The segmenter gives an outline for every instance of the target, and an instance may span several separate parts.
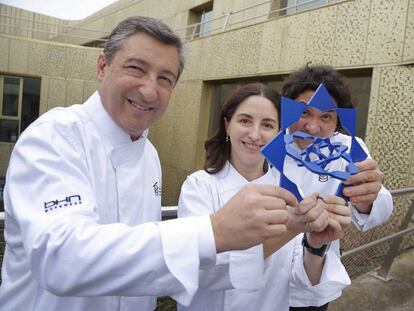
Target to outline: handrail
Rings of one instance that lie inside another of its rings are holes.
[[[378,245],[393,239],[403,236],[403,235],[414,231],[414,227],[411,227],[384,237],[371,242],[342,253],[341,258],[345,258],[359,253],[369,248],[371,248]]]
[[[203,21],[196,23],[183,27],[174,30],[179,31],[191,29],[196,29],[200,25],[206,24],[223,18],[227,18],[222,26],[217,27],[213,30],[222,29],[223,33],[229,26],[233,26],[235,25],[244,23],[249,21],[255,19],[270,15],[277,12],[281,12],[287,10],[300,7],[309,4],[319,0],[309,0],[304,2],[298,3],[288,6],[274,10],[270,10],[266,13],[248,17],[239,21],[229,22],[230,17],[242,12],[246,11],[259,6],[273,2],[272,0],[267,0],[238,10],[232,11],[226,14],[214,18],[209,20]],[[211,31],[194,33],[192,35],[183,37],[187,40],[189,36],[191,40],[195,37],[199,37],[208,33],[212,33],[212,29]],[[329,4],[329,0],[325,0],[325,5]]]
[[[70,35],[66,33],[66,34],[59,32],[48,31],[30,28],[17,26],[13,25],[0,24],[0,26],[11,28],[16,28],[19,30],[24,30],[34,32],[42,33],[50,35],[61,36],[65,36],[75,38],[86,39],[94,41],[99,41],[106,42],[106,39],[101,39],[93,37],[82,36],[71,34]]]
[[[66,28],[66,31],[73,30],[77,30],[82,29],[80,30],[85,31],[103,33],[107,35],[110,34],[106,31],[93,29],[84,28],[80,28],[76,26],[67,25],[63,23],[64,24],[50,22],[37,20],[32,19],[28,18],[16,17],[4,14],[0,14],[0,17],[3,17],[15,20],[22,21],[33,22],[37,24],[49,25],[50,26],[57,27]],[[58,19],[55,21],[62,21]],[[66,21],[67,20],[63,20],[65,23]],[[1,26],[5,26],[4,24]]]
[[[414,192],[414,187],[408,187],[406,188],[402,188],[391,190],[390,191],[391,195],[400,195],[412,192]]]

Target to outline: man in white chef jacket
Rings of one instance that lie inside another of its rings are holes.
[[[188,305],[198,286],[198,270],[215,264],[216,253],[237,249],[244,249],[263,242],[267,238],[285,233],[288,216],[285,204],[293,206],[297,203],[291,194],[277,186],[257,185],[245,187],[219,211],[212,215],[161,222],[161,168],[156,150],[147,138],[147,130],[166,110],[173,89],[184,67],[183,47],[179,38],[163,23],[152,18],[132,17],[123,21],[114,29],[97,61],[99,88],[83,105],[52,109],[36,120],[20,137],[14,148],[7,173],[4,194],[6,247],[2,271],[2,283],[0,289],[0,311],[89,310],[153,310],[158,295],[169,295],[184,305]]]

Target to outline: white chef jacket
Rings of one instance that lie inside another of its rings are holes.
[[[145,134],[133,143],[128,134],[118,127],[102,106],[97,92],[82,105],[54,109],[41,116],[23,133],[14,148],[8,169],[4,193],[5,213],[5,233],[6,247],[2,270],[2,283],[0,289],[0,311],[35,311],[56,310],[63,311],[92,310],[106,311],[119,310],[154,310],[157,295],[170,295],[182,304],[188,304],[198,286],[198,271],[200,267],[215,263],[215,245],[209,216],[161,222],[161,170],[157,152]]]
[[[310,283],[303,265],[303,253],[299,235],[265,260],[263,265],[263,245],[256,246],[244,251],[236,251],[226,252],[218,255],[216,266],[200,270],[200,286],[189,307],[179,306],[179,310],[209,311],[236,310],[255,310],[262,311],[276,310],[281,311],[289,309],[289,293],[291,288],[297,287],[301,292],[304,300],[310,301],[316,305],[321,305],[338,297],[344,287],[350,284],[349,278],[343,266],[337,256],[331,250],[327,253],[320,283],[314,286]],[[183,185],[179,200],[178,213],[179,217],[210,214],[218,210],[238,191],[249,182],[234,169],[228,162],[218,174],[211,175],[203,171],[196,172],[189,176]],[[269,170],[265,175],[251,182],[253,183],[273,184],[278,183],[279,175]]]
[[[334,195],[341,181],[326,175],[321,176],[310,171],[304,167],[298,167],[296,162],[288,156],[286,156],[284,166],[284,174],[297,185],[299,191],[303,197],[308,196],[315,192],[319,192],[321,196],[328,195]],[[391,215],[393,208],[393,203],[391,194],[386,188],[382,186],[375,201],[373,202],[373,206],[369,215],[359,213],[356,208],[349,203],[351,211],[351,218],[356,227],[362,231],[366,231],[378,225],[385,223]],[[301,299],[302,293],[293,289],[291,292],[291,306],[299,307],[312,305]],[[330,171],[345,171],[348,164],[344,159],[340,159],[333,161],[327,165],[326,169]],[[331,137],[331,143],[339,142],[343,145],[350,147],[352,140],[351,136],[338,133]],[[331,244],[330,248],[340,257],[340,251],[339,240],[335,240]],[[361,146],[370,158],[370,154],[366,145],[359,137],[357,139]],[[296,144],[291,145],[298,151],[300,150]]]

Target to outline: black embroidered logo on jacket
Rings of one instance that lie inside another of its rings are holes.
[[[319,181],[322,182],[327,182],[329,178],[329,176],[327,175],[320,174],[319,177]]]
[[[45,213],[57,208],[61,208],[74,205],[82,204],[81,197],[80,195],[71,195],[73,196],[69,196],[62,200],[53,200],[48,202],[44,202],[44,209]]]
[[[158,186],[158,182],[155,182],[153,186],[154,192],[155,195],[157,196],[161,196],[162,194],[162,187],[160,187]]]

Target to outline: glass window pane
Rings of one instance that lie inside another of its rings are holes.
[[[296,11],[301,11],[317,7],[328,3],[328,1],[326,0],[317,0],[310,2],[308,1],[310,0],[298,0],[297,3],[303,5],[299,5],[297,8],[299,9]],[[306,4],[303,4],[301,3],[305,3]],[[309,3],[306,3],[307,1]]]
[[[20,80],[19,78],[9,77],[4,77],[3,94],[3,104],[2,115],[7,116],[18,116],[18,110],[19,88]]]
[[[40,90],[41,80],[36,78],[24,78],[23,83],[23,97],[22,101],[21,124],[21,128],[20,132],[24,131],[28,125],[32,122],[38,117],[39,113],[40,94]]]
[[[211,21],[213,18],[213,12],[211,8],[209,11],[205,11],[202,13],[201,20],[204,23],[202,24],[201,25],[201,29],[200,33],[203,34],[209,34],[209,31],[210,33],[212,27],[212,23]]]
[[[297,12],[297,8],[296,6],[298,2],[298,0],[287,0],[287,2],[286,7],[290,7],[290,8],[286,10],[286,14],[291,14]]]
[[[16,141],[18,137],[18,128],[19,124],[18,120],[14,120],[0,119],[0,141],[3,142],[16,142]]]
[[[356,135],[364,140],[365,137],[367,121],[370,96],[372,76],[372,72],[365,72],[363,71],[357,75],[352,75],[347,77],[351,85],[352,91],[353,96],[357,99],[357,104],[353,106],[357,109],[357,120]],[[344,74],[346,77],[346,70]]]

